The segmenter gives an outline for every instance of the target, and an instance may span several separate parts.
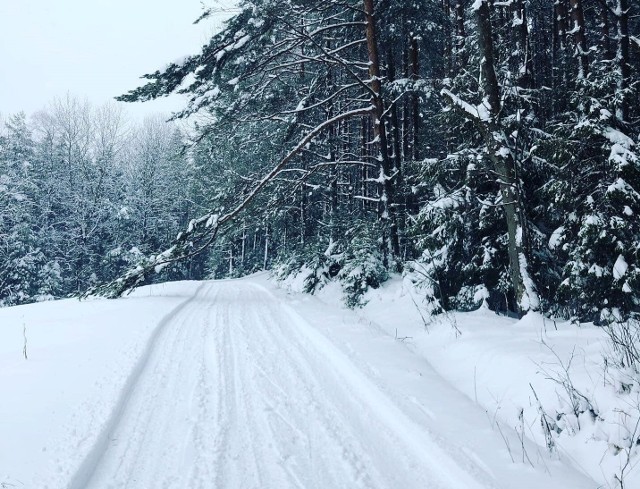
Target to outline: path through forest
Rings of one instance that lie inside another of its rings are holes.
[[[224,488],[408,488],[479,488],[518,487],[595,487],[571,469],[563,469],[551,479],[544,468],[512,463],[501,435],[490,428],[486,413],[438,377],[427,364],[421,365],[420,380],[426,396],[404,396],[377,374],[377,368],[350,343],[326,336],[287,304],[261,285],[247,281],[204,282],[197,293],[160,322],[101,436],[69,484],[69,489]]]

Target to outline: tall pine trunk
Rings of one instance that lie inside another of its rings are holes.
[[[527,261],[528,239],[526,228],[526,221],[523,217],[522,201],[516,163],[500,126],[501,100],[499,83],[496,75],[490,9],[487,0],[482,0],[477,10],[478,44],[482,60],[481,65],[482,87],[485,99],[488,103],[489,120],[480,122],[488,153],[498,177],[508,233],[508,248],[510,276],[515,296],[517,312],[525,312],[529,310],[536,310],[539,306],[539,300],[529,274]]]
[[[618,73],[618,105],[616,108],[616,116],[619,121],[624,122],[628,120],[629,116],[629,103],[627,91],[631,75],[630,60],[630,44],[629,21],[629,14],[630,4],[629,0],[618,0],[616,9],[617,25],[617,51],[616,58]]]
[[[400,256],[400,251],[395,203],[395,193],[392,179],[393,164],[389,153],[389,142],[383,118],[385,110],[382,94],[381,72],[376,30],[374,0],[362,0],[365,14],[367,47],[369,60],[369,85],[371,92],[372,110],[371,114],[374,130],[374,137],[378,151],[378,158],[379,170],[378,180],[381,191],[380,200],[380,216],[383,228],[383,251],[387,266],[389,254],[393,260]]]
[[[585,22],[582,0],[570,0],[570,8],[571,26],[569,32],[574,39],[576,52],[579,62],[579,78],[586,78],[589,72],[589,64]]]

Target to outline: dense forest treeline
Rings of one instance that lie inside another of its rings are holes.
[[[183,155],[184,137],[175,125],[167,124],[164,117],[150,117],[140,124],[128,123],[121,109],[112,104],[97,108],[68,95],[28,119],[24,114],[8,116],[0,133],[0,305],[11,305],[77,294],[98,283],[113,279],[126,267],[136,263],[141,255],[169,244],[180,228],[186,224],[196,206],[191,198],[190,182],[195,171],[192,163]],[[192,270],[186,269],[173,272],[176,277],[189,276]]]
[[[580,320],[610,321],[636,314],[640,306],[640,176],[636,148],[639,129],[638,77],[640,9],[632,0],[322,0],[241,0],[238,14],[197,53],[145,77],[148,83],[119,98],[124,101],[147,100],[178,92],[188,95],[189,104],[177,117],[193,116],[198,129],[189,146],[177,166],[168,165],[185,184],[166,188],[180,195],[152,208],[140,200],[125,206],[137,211],[126,222],[113,216],[106,228],[98,215],[110,206],[95,198],[95,211],[87,210],[62,195],[75,192],[86,198],[101,177],[99,162],[70,178],[71,165],[59,149],[52,149],[61,187],[33,186],[38,199],[14,199],[10,195],[28,195],[28,189],[1,193],[6,205],[26,213],[45,195],[56,196],[62,206],[51,210],[51,220],[68,219],[64,260],[54,257],[36,270],[67,269],[65,293],[112,277],[127,263],[107,267],[111,250],[136,246],[147,255],[132,269],[101,292],[118,294],[167,265],[186,277],[182,258],[198,254],[190,276],[239,274],[276,266],[280,275],[303,273],[309,292],[332,278],[342,282],[349,305],[359,304],[362,291],[385,280],[389,273],[411,269],[435,311],[476,308],[484,301],[495,310],[522,313],[532,309]],[[0,220],[0,236],[16,256],[26,255],[22,243],[37,234],[18,231],[22,218]],[[141,176],[130,175],[113,189],[114,202],[129,202],[135,192],[145,194]],[[19,182],[10,143],[3,143],[1,172],[9,182]],[[33,249],[54,250],[46,241],[55,225],[35,225],[45,241]],[[34,144],[44,164],[50,164],[41,133]],[[190,219],[173,244],[160,255],[148,254],[159,249]],[[26,281],[46,289],[50,273]],[[86,252],[87,239],[99,243]],[[161,233],[162,240],[140,232]]]

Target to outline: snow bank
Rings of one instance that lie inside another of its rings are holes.
[[[605,367],[603,356],[608,348],[606,331],[591,324],[578,325],[549,320],[536,313],[529,313],[521,321],[496,315],[485,309],[470,313],[458,313],[436,318],[428,317],[419,310],[421,299],[407,279],[395,278],[380,289],[368,292],[368,303],[360,313],[363,319],[376,323],[390,336],[401,339],[405,347],[425,358],[446,379],[470,399],[485,409],[494,429],[511,428],[531,439],[543,450],[547,451],[548,438],[542,423],[542,416],[552,425],[553,456],[576,467],[606,487],[619,487],[616,478],[624,477],[625,487],[640,487],[640,430],[636,423],[640,414],[640,393],[634,384],[632,392],[620,392],[620,373]],[[515,458],[522,457],[518,447],[510,446]]]
[[[505,416],[506,411],[517,413],[527,395],[528,385],[522,381],[529,374],[535,377],[536,367],[520,357],[519,340],[515,330],[504,340],[486,351],[481,351],[494,338],[503,336],[505,330],[514,326],[514,320],[498,317],[489,311],[450,317],[445,321],[430,323],[426,332],[420,312],[415,306],[408,289],[400,278],[395,278],[367,295],[368,304],[361,310],[353,311],[337,307],[341,302],[341,289],[336,283],[330,283],[313,296],[304,296],[286,288],[287,301],[311,323],[364,370],[376,378],[379,386],[415,419],[420,418],[442,442],[444,450],[453,448],[446,441],[465,439],[465,448],[457,455],[462,462],[488,472],[500,480],[500,487],[560,489],[597,487],[596,483],[574,476],[580,470],[569,457],[548,455],[546,448],[529,439],[531,426],[509,422],[513,417]],[[505,352],[513,356],[512,361],[518,365],[527,364],[528,371],[508,370],[511,365],[502,363]],[[492,332],[485,337],[483,331],[487,325]],[[539,351],[532,341],[528,346],[533,351]],[[288,283],[278,282],[281,287]]]

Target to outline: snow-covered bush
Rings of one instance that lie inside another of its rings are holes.
[[[427,200],[416,217],[411,230],[423,255],[410,266],[433,313],[452,310],[466,311],[477,309],[485,300],[494,310],[503,311],[509,310],[511,287],[507,270],[508,258],[506,252],[506,230],[497,187],[489,182],[482,183],[478,176],[481,172],[482,158],[460,158],[443,161],[424,161],[423,168],[425,181],[433,183]],[[462,185],[451,180],[452,174],[463,180]]]
[[[384,262],[383,254],[379,250],[379,244],[361,228],[354,228],[351,233],[357,235],[347,243],[337,243],[332,241],[322,250],[316,248],[315,252],[296,255],[280,263],[274,270],[274,275],[277,280],[297,283],[296,289],[312,294],[321,289],[331,281],[338,282],[343,292],[343,299],[346,306],[351,308],[360,307],[366,304],[365,294],[371,288],[377,288],[390,277],[388,269]]]
[[[357,246],[361,243],[356,243],[353,249],[348,252],[344,260],[344,265],[338,274],[338,278],[342,286],[344,303],[351,308],[360,307],[366,304],[364,297],[365,293],[371,288],[375,289],[388,279],[389,275],[380,253],[373,251],[367,246]]]
[[[274,277],[279,281],[294,280],[299,283],[299,289],[306,293],[312,294],[319,290],[330,281],[336,277],[343,265],[344,254],[339,251],[335,243],[330,242],[328,246],[323,250],[316,248],[288,257],[275,266],[273,272]]]

